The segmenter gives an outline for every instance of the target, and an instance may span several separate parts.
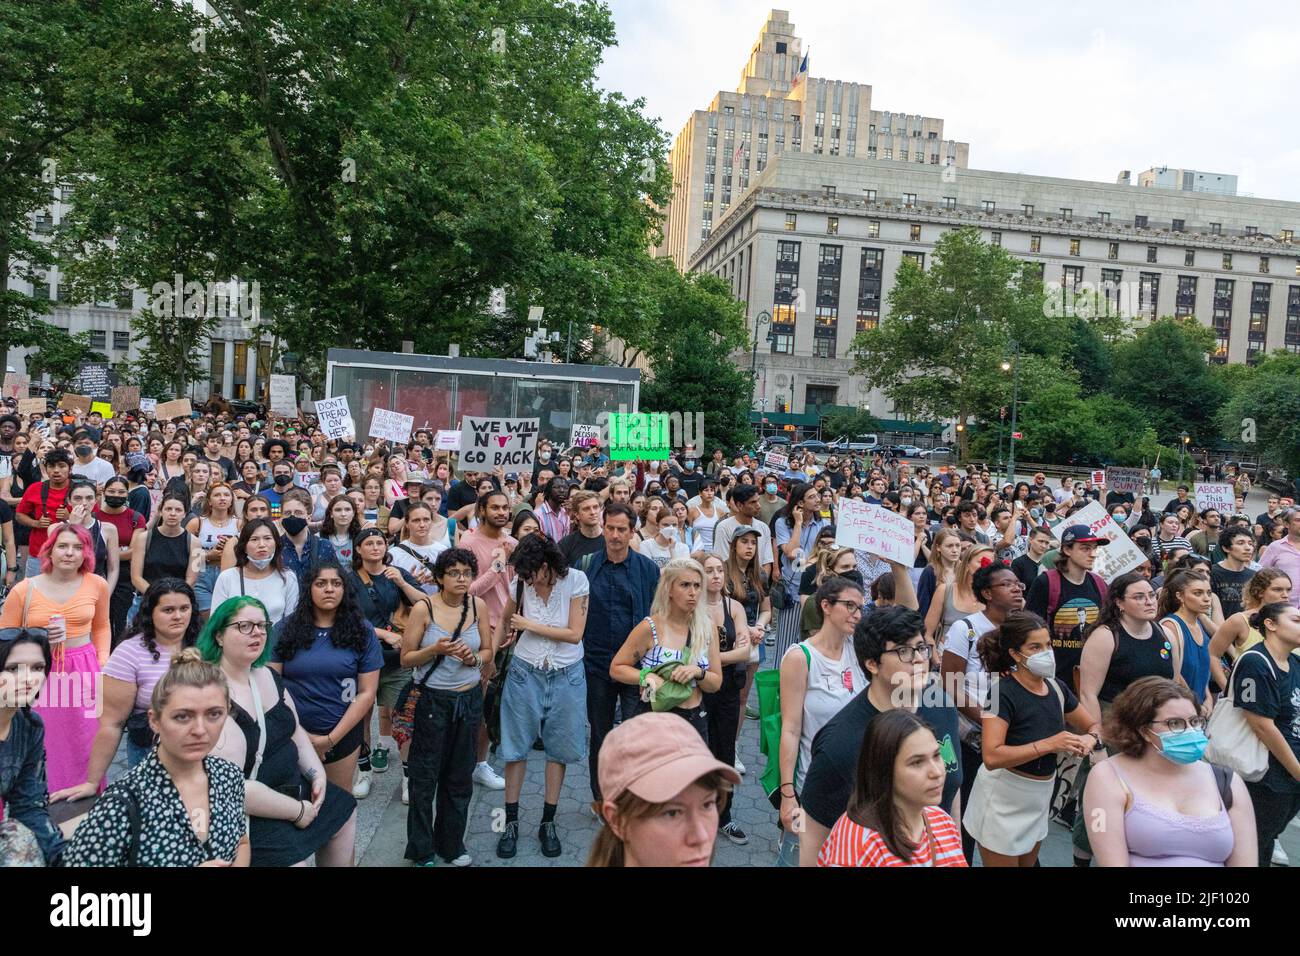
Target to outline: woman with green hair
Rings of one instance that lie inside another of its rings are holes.
[[[249,819],[253,866],[304,865],[313,854],[317,866],[352,866],[355,837],[355,799],[345,790],[327,782],[319,755],[299,722],[292,698],[285,693],[281,676],[265,665],[271,656],[270,622],[266,607],[253,596],[230,597],[214,609],[196,644],[205,661],[219,664],[230,686],[231,709],[214,754],[241,768],[245,779],[245,804]]]

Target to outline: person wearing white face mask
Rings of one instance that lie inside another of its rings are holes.
[[[690,556],[686,545],[680,541],[679,519],[671,510],[664,510],[659,517],[657,534],[641,543],[640,551],[646,557],[650,559],[661,569],[670,561]]]
[[[964,826],[977,843],[983,866],[1034,867],[1041,843],[1047,835],[1058,753],[1085,757],[1100,745],[1099,722],[1080,705],[1068,684],[1055,678],[1056,664],[1049,631],[1041,618],[1031,612],[1011,611],[1000,626],[982,636],[977,649],[987,672],[1001,676],[991,684],[991,706],[982,719],[982,760],[963,819]]]
[[[212,598],[213,606],[218,607],[227,599],[234,596],[249,596],[257,598],[264,606],[273,625],[295,609],[299,599],[299,586],[297,576],[283,569],[281,558],[281,540],[272,521],[267,518],[256,518],[245,523],[235,543],[235,566],[221,572],[213,587]]]

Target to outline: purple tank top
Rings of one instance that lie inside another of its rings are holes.
[[[1234,847],[1234,836],[1228,813],[1221,800],[1218,814],[1206,817],[1185,815],[1143,800],[1120,772],[1117,765],[1112,767],[1131,795],[1132,804],[1125,814],[1125,834],[1130,856],[1129,865],[1133,867],[1211,867],[1224,866]]]

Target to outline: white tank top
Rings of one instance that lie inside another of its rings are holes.
[[[865,689],[867,682],[854,654],[853,642],[851,638],[845,640],[840,659],[836,661],[824,656],[808,640],[792,646],[786,655],[808,653],[809,667],[808,682],[804,700],[798,759],[795,775],[795,790],[800,793],[811,758],[811,745],[816,733],[840,711],[856,694]]]
[[[224,535],[237,536],[239,532],[236,521],[233,517],[229,518],[226,524],[221,526],[214,525],[208,517],[202,517],[198,536],[203,550],[208,551],[216,547],[218,537]]]
[[[720,518],[719,509],[715,499],[712,516],[707,516],[699,505],[697,508],[698,514],[692,525],[698,537],[699,543],[698,550],[712,553],[714,529]]]

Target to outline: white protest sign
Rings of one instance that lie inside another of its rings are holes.
[[[1194,493],[1197,510],[1203,510],[1213,508],[1223,514],[1229,514],[1235,512],[1235,490],[1232,483],[1206,483],[1196,482],[1194,486]]]
[[[1105,484],[1109,491],[1139,495],[1143,493],[1146,485],[1146,473],[1144,469],[1138,468],[1122,468],[1112,467],[1105,470]]]
[[[404,444],[410,442],[415,416],[402,414],[391,410],[376,408],[373,413],[368,436],[382,438],[397,443]]]
[[[783,472],[789,469],[789,457],[773,452],[767,452],[764,456],[763,462],[766,467],[777,469]]]
[[[442,451],[458,451],[460,447],[461,432],[454,430],[438,430],[435,437],[434,444],[434,449]]]
[[[320,472],[316,471],[307,471],[305,472],[295,472],[293,477],[295,486],[305,489],[310,490],[312,486],[318,483],[320,479]]]
[[[849,547],[892,561],[906,565],[914,563],[916,530],[910,520],[884,508],[855,499],[842,499],[837,507],[835,543],[837,547]]]
[[[520,468],[533,466],[539,427],[539,418],[484,418],[465,416],[462,421],[460,448],[460,463],[463,468],[474,470],[490,470],[509,467]]]
[[[1053,529],[1052,533],[1059,543],[1061,533],[1066,527],[1085,523],[1096,536],[1109,539],[1109,545],[1098,547],[1093,571],[1109,583],[1122,574],[1135,569],[1145,561],[1146,557],[1132,541],[1124,530],[1100,503],[1093,501]]]
[[[270,411],[292,418],[297,417],[298,412],[295,376],[287,375],[271,374],[270,379]]]
[[[600,427],[595,425],[573,424],[571,434],[571,447],[594,447],[600,444]]]
[[[158,402],[153,398],[141,398],[139,402],[139,411],[144,414],[155,414]]]
[[[1092,470],[1090,478],[1091,484],[1099,487],[1104,485],[1106,478],[1106,472],[1103,470]]]
[[[327,438],[337,439],[355,435],[355,426],[352,420],[346,395],[315,401],[315,412],[321,429]]]

